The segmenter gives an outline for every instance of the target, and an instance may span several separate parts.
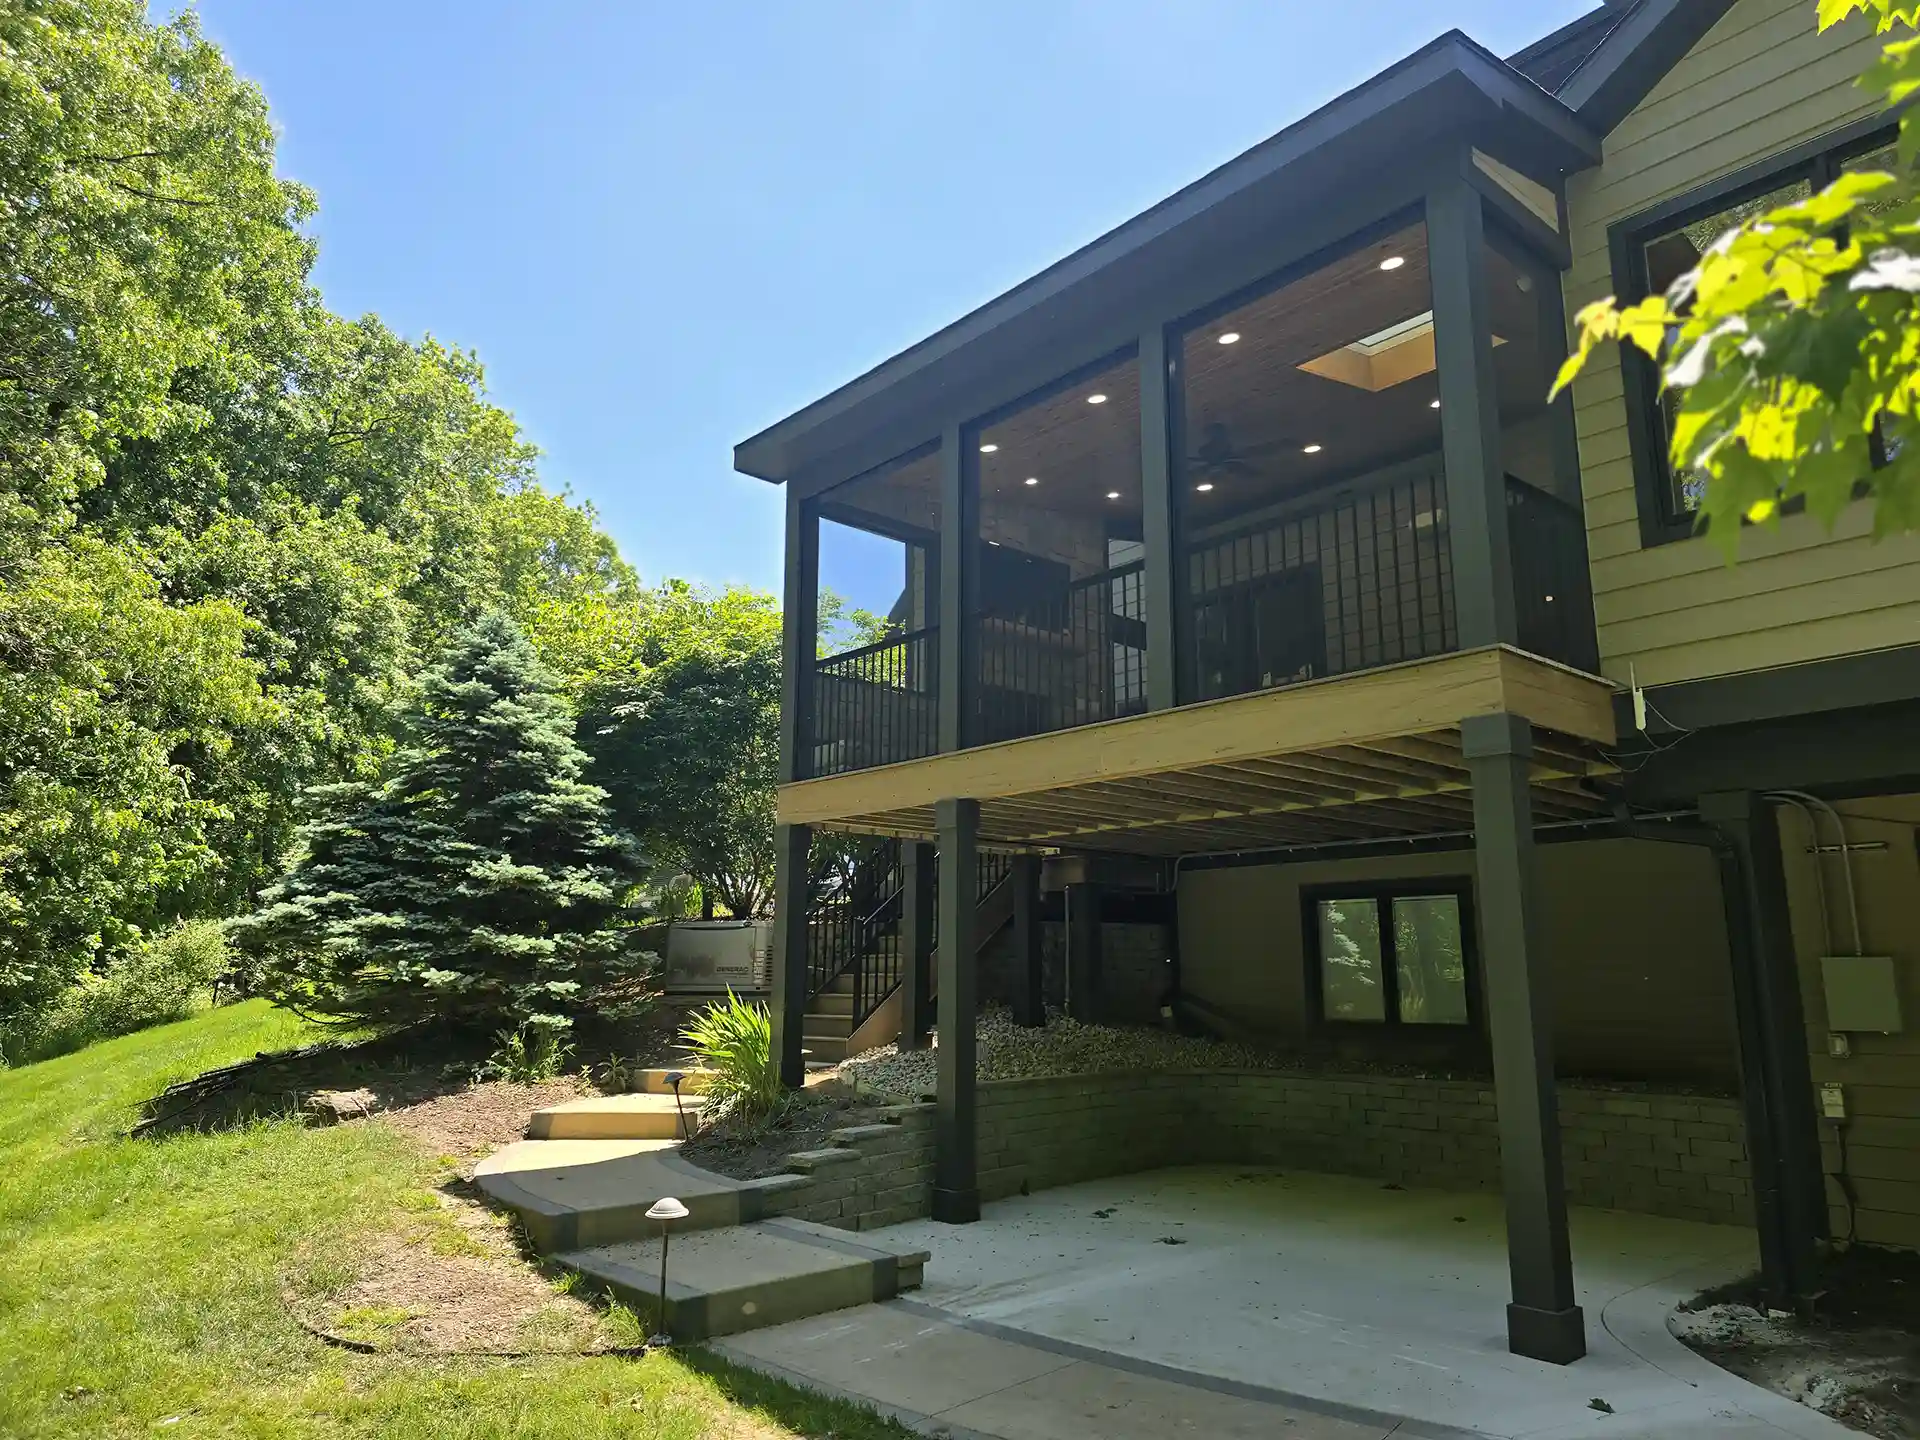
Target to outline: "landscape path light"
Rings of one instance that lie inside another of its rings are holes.
[[[663,1333],[666,1329],[668,1258],[671,1223],[688,1218],[689,1210],[679,1199],[669,1196],[658,1200],[646,1211],[646,1218],[659,1221],[661,1225],[662,1250],[659,1288],[658,1323]]]

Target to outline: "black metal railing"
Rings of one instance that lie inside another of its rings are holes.
[[[902,928],[904,896],[901,841],[883,838],[862,844],[839,839],[824,841],[815,863],[815,897],[809,918],[808,997],[832,988],[844,977],[850,977],[852,1029],[857,1029],[901,983],[906,948]],[[975,903],[982,902],[1010,875],[1013,859],[1009,853],[982,851],[976,861]],[[936,867],[933,884],[936,908],[938,891]]]
[[[929,627],[817,661],[813,666],[811,776],[825,776],[933,755],[937,748],[938,631]]]
[[[983,593],[974,623],[975,684],[966,736],[968,745],[986,744],[1078,726],[1141,712],[1146,709],[1146,640],[1143,560],[1075,580],[1055,590],[1002,595]]]
[[[1444,473],[1436,462],[1430,470],[1361,492],[1343,494],[1322,507],[1287,514],[1194,544],[1187,554],[1187,699],[1204,700],[1445,653],[1457,647]]]
[[[1599,663],[1584,518],[1577,507],[1509,476],[1507,483],[1507,507],[1519,643],[1521,649],[1590,673],[1598,673]]]
[[[850,971],[854,978],[856,1025],[872,1010],[860,1006],[877,984],[885,987],[870,997],[873,1006],[898,982],[900,913],[902,900],[901,845],[897,839],[879,839],[861,844],[830,837],[820,842],[821,853],[815,866],[815,893],[809,915],[808,996],[828,990]]]

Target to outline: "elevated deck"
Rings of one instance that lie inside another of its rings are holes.
[[[1455,831],[1471,827],[1471,788],[1458,727],[1468,717],[1505,712],[1524,716],[1536,730],[1532,777],[1535,813],[1541,820],[1576,819],[1605,813],[1602,779],[1616,770],[1606,753],[1617,742],[1611,682],[1508,647],[1492,646],[784,786],[778,795],[780,820],[857,833],[931,837],[936,800],[958,796],[981,801],[981,842],[1168,855]]]

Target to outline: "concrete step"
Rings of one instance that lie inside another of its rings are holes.
[[[656,1139],[683,1140],[696,1130],[705,1101],[695,1094],[685,1093],[678,1099],[672,1094],[642,1094],[587,1097],[536,1110],[526,1133],[533,1140],[591,1139],[598,1140]]]
[[[700,1170],[677,1157],[678,1141],[661,1139],[521,1140],[488,1157],[476,1168],[475,1181],[485,1193],[520,1217],[533,1248],[544,1254],[589,1248],[646,1236],[658,1226],[645,1218],[645,1210],[661,1197],[675,1196],[689,1208],[689,1219],[676,1223],[676,1233],[731,1226],[760,1218],[763,1195],[808,1182],[788,1175],[741,1182]]]
[[[919,1285],[928,1252],[877,1243],[872,1238],[792,1219],[775,1219],[723,1229],[682,1233],[677,1225],[668,1250],[668,1272],[662,1329],[679,1341],[693,1341],[742,1332],[891,1298]],[[648,1238],[561,1253],[554,1257],[652,1321],[660,1312],[660,1239],[656,1233]]]
[[[804,1017],[803,1034],[845,1037],[851,1035],[854,1027],[854,1018],[850,1010],[842,1013],[822,1012],[810,1005]]]
[[[808,999],[808,1013],[813,1014],[851,1015],[856,1000],[851,989],[840,991],[832,991],[816,993]]]
[[[638,1071],[633,1083],[636,1092],[648,1094],[671,1094],[674,1090],[667,1077],[677,1074],[682,1076],[680,1091],[683,1095],[692,1095],[704,1090],[708,1077],[714,1072],[690,1063],[679,1067],[654,1067]]]
[[[832,1065],[837,1064],[846,1058],[849,1040],[849,1036],[814,1033],[803,1029],[803,1047],[810,1061]]]

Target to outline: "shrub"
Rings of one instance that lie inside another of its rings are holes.
[[[572,1055],[572,1047],[563,1042],[563,1026],[530,1023],[516,1030],[498,1032],[498,1048],[480,1068],[477,1077],[482,1080],[502,1080],[517,1084],[530,1085],[554,1079],[560,1074]]]
[[[24,1063],[70,1052],[95,1042],[187,1017],[211,1005],[213,988],[227,969],[227,951],[220,924],[209,921],[182,922],[128,951],[103,974],[87,974],[44,1011],[13,1023],[0,1033],[0,1053],[9,1063]]]
[[[769,1116],[780,1106],[783,1096],[779,1075],[772,1053],[770,1015],[763,1006],[742,1001],[729,989],[725,1002],[714,1002],[696,1015],[681,1037],[712,1073],[704,1092],[721,1111],[751,1121]]]

